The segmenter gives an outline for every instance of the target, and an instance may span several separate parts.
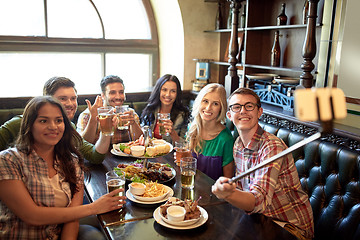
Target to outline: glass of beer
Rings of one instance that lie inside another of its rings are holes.
[[[159,133],[160,135],[164,135],[168,136],[170,134],[168,133],[167,133],[165,128],[163,124],[164,122],[164,120],[170,120],[170,113],[158,113],[157,115],[158,119],[159,129]]]
[[[185,158],[181,158],[180,162],[181,178],[181,184],[182,188],[194,189],[194,182],[197,166],[197,159],[192,157],[183,157]]]
[[[186,200],[186,199],[194,201],[194,189],[182,188],[181,189],[181,198],[182,200]]]
[[[125,178],[123,175],[119,175],[113,170],[106,173],[106,183],[108,191],[108,193],[109,193],[114,190],[122,188],[124,189],[124,191],[119,193],[119,196],[124,196],[125,188]]]
[[[117,127],[119,130],[123,130],[128,129],[129,125],[129,121],[125,119],[129,116],[126,114],[125,113],[129,111],[129,106],[127,105],[123,105],[121,106],[116,106],[115,109],[116,115],[117,113],[118,123]]]
[[[174,151],[175,149],[174,158],[175,162],[179,167],[180,163],[180,159],[186,157],[192,157],[191,152],[189,148],[189,142],[185,140],[181,139],[181,140],[175,142]]]
[[[113,136],[114,134],[114,129],[113,125],[112,120],[114,116],[114,111],[112,107],[110,106],[106,107],[102,107],[98,108],[98,115],[99,119],[100,127],[101,132],[106,136]]]

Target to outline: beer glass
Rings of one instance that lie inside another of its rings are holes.
[[[108,193],[109,193],[114,190],[122,188],[124,189],[124,191],[119,193],[119,196],[124,196],[125,188],[125,176],[121,175],[119,175],[113,170],[106,173],[106,183],[108,191]]]
[[[110,106],[106,107],[102,107],[98,108],[98,115],[99,119],[100,127],[101,132],[106,136],[113,136],[114,134],[114,129],[113,125],[112,120],[114,116],[114,111],[112,107]]]
[[[117,115],[118,120],[118,124],[117,128],[120,130],[124,130],[129,128],[129,121],[124,119],[124,117],[125,119],[128,115],[124,113],[129,111],[128,105],[123,105],[121,106],[117,106],[115,107],[115,111]]]
[[[194,189],[194,183],[197,166],[197,159],[192,157],[183,157],[185,158],[181,158],[180,162],[181,178],[181,184],[182,188]]]
[[[175,150],[174,154],[174,158],[175,162],[179,167],[180,164],[180,159],[186,157],[192,157],[191,152],[189,148],[189,142],[185,140],[181,139],[181,140],[175,142],[174,150]]]
[[[159,133],[161,136],[164,135],[169,136],[169,133],[167,133],[165,128],[163,124],[164,122],[164,120],[170,120],[170,113],[158,113],[157,115],[158,119],[159,129]]]

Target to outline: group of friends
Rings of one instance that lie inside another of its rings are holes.
[[[32,98],[25,108],[23,115],[15,117],[0,126],[0,217],[0,239],[103,239],[104,237],[99,230],[94,215],[118,209],[125,203],[126,197],[118,195],[119,189],[104,195],[93,203],[83,204],[85,167],[84,159],[93,164],[101,164],[112,143],[123,142],[138,138],[143,134],[141,126],[149,125],[154,137],[162,138],[171,143],[184,139],[188,140],[191,153],[198,161],[197,168],[216,181],[211,190],[219,199],[223,199],[248,213],[260,213],[271,218],[277,223],[300,239],[311,239],[314,233],[313,216],[308,196],[302,189],[292,155],[289,154],[262,168],[235,183],[230,184],[228,180],[288,148],[282,140],[262,129],[257,122],[263,112],[259,96],[249,88],[238,88],[227,99],[225,89],[221,84],[213,83],[206,85],[198,94],[190,111],[187,106],[183,104],[181,86],[177,76],[167,74],[158,79],[145,107],[140,116],[131,107],[127,116],[129,128],[124,130],[115,129],[114,136],[104,136],[99,129],[97,109],[103,106],[122,106],[126,99],[124,82],[120,77],[113,75],[106,76],[100,81],[101,95],[97,96],[93,104],[86,99],[87,109],[80,114],[76,126],[72,122],[78,107],[76,86],[70,79],[63,77],[53,77],[45,83],[42,96]],[[160,135],[157,113],[170,113],[170,119],[162,123],[168,134]],[[239,134],[235,141],[230,131],[225,125],[226,117],[234,123]]]

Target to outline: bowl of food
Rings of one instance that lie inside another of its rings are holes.
[[[139,145],[135,146],[130,147],[131,153],[132,156],[137,157],[143,156],[145,152],[145,146]]]
[[[169,164],[165,164],[153,161],[147,161],[146,167],[144,164],[144,159],[139,159],[131,163],[120,163],[114,169],[117,173],[121,175],[125,175],[125,177],[128,183],[133,182],[139,182],[143,183],[150,182],[156,182],[169,185],[174,183],[176,173],[175,169],[170,166]]]
[[[167,208],[167,217],[170,221],[175,222],[185,221],[184,220],[186,212],[185,208],[183,207],[174,205]]]
[[[201,211],[199,206],[198,205],[198,201],[184,200],[184,201],[174,197],[171,197],[166,203],[160,206],[160,216],[163,221],[169,224],[176,226],[188,226],[194,224],[200,220],[201,216]],[[178,206],[183,207],[186,211],[184,219],[181,221],[173,221],[169,216],[167,210],[173,206]]]
[[[143,194],[141,195],[133,195],[136,200],[147,202],[153,202],[158,201],[165,198],[168,194],[170,192],[170,188],[162,184],[160,184],[156,182],[149,182],[144,184],[145,186],[145,190]]]
[[[130,184],[129,185],[130,192],[134,195],[143,195],[145,191],[146,186],[144,186],[146,185],[141,183],[135,182],[134,182]]]

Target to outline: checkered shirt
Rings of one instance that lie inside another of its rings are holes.
[[[239,181],[239,187],[246,191],[250,191],[255,197],[255,207],[251,213],[261,213],[276,220],[287,222],[295,226],[301,231],[303,236],[309,238],[313,237],[314,230],[312,209],[307,195],[302,189],[292,155],[291,153],[264,167],[257,170],[253,173]],[[244,146],[239,136],[235,142],[234,147],[234,158],[236,166],[236,176],[288,148],[283,141],[277,137],[265,131],[258,125],[258,129],[247,146]]]

